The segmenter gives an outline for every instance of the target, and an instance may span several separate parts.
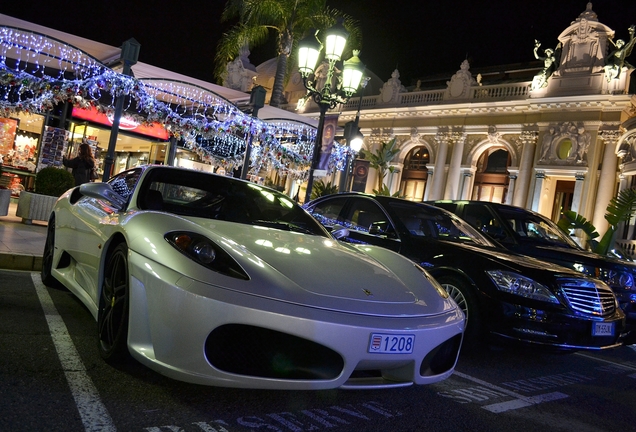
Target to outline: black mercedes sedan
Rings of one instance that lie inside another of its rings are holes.
[[[431,202],[431,204],[452,212],[477,229],[491,237],[507,250],[564,266],[604,281],[613,290],[626,317],[626,324],[630,334],[623,340],[627,344],[636,344],[636,263],[615,257],[603,256],[583,249],[573,239],[567,235],[550,219],[536,212],[519,207],[496,203],[477,201],[456,201],[444,200]]]
[[[464,348],[473,348],[483,339],[529,344],[557,350],[596,350],[619,346],[624,335],[625,318],[611,289],[601,281],[564,267],[509,252],[498,246],[461,219],[444,210],[429,205],[386,196],[378,196],[356,193],[325,195],[304,205],[306,209],[341,241],[382,246],[398,252],[428,270],[463,310],[467,319],[464,341]]]

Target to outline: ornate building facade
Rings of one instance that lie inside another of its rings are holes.
[[[397,69],[376,95],[352,98],[344,107],[338,107],[340,126],[355,119],[360,106],[359,123],[367,148],[372,149],[395,137],[400,144],[401,151],[391,162],[395,169],[383,181],[392,193],[398,192],[411,200],[421,201],[441,199],[475,199],[501,202],[533,209],[555,220],[565,210],[572,210],[586,217],[603,233],[607,225],[604,216],[607,205],[620,188],[636,186],[636,98],[630,92],[630,76],[634,68],[624,61],[634,44],[634,28],[622,29],[629,34],[629,39],[619,40],[614,30],[599,21],[589,2],[587,8],[562,31],[555,49],[535,47],[536,62],[534,69],[499,71],[492,76],[506,76],[506,80],[495,81],[485,72],[473,77],[468,61],[463,61],[458,71],[437,89],[418,80],[418,85],[408,90],[400,83]],[[301,93],[294,88],[286,94],[289,110],[295,110]],[[375,170],[370,170],[365,192],[376,189]],[[308,102],[302,114],[317,118],[317,108]]]

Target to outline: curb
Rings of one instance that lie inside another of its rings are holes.
[[[21,255],[4,253],[0,253],[0,269],[9,270],[37,271],[41,271],[43,258],[41,256],[29,255]]]

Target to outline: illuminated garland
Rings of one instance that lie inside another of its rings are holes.
[[[85,108],[93,107],[107,114],[112,114],[117,97],[127,97],[126,113],[139,123],[162,123],[173,136],[180,138],[206,162],[231,170],[243,164],[245,141],[251,134],[254,145],[250,160],[250,172],[256,174],[263,169],[275,169],[287,174],[297,181],[306,179],[311,161],[316,134],[314,127],[290,121],[265,121],[243,113],[237,106],[208,90],[190,84],[167,80],[141,80],[115,72],[80,50],[50,37],[9,27],[0,27],[0,118],[20,114],[44,114],[60,103],[69,103],[76,107]],[[327,171],[343,170],[347,153],[351,153],[350,148],[335,142]],[[57,77],[47,75],[45,68],[58,70]],[[71,72],[74,79],[65,78]],[[7,66],[7,59],[15,64]]]

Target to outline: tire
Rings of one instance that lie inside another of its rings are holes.
[[[124,242],[115,247],[107,259],[99,301],[98,316],[98,348],[101,356],[108,364],[115,364],[127,361],[130,357],[127,344],[129,317],[129,284],[128,261],[128,248]]]
[[[43,254],[41,273],[41,280],[44,285],[51,288],[62,289],[66,289],[52,274],[54,253],[55,251],[55,218],[51,217],[48,223],[47,232]]]
[[[449,295],[458,305],[465,315],[466,319],[466,324],[464,334],[464,340],[463,344],[464,350],[470,350],[475,348],[482,339],[482,320],[475,296],[469,284],[457,276],[446,275],[436,278]]]

